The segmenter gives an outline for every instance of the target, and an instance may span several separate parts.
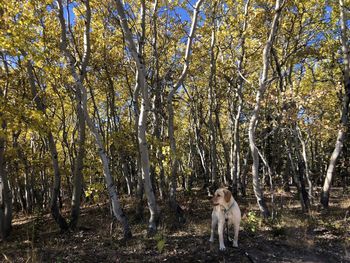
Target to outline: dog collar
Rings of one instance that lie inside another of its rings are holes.
[[[226,215],[230,209],[234,206],[234,201],[228,209],[224,209],[224,214]]]

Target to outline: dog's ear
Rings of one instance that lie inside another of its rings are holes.
[[[225,189],[224,192],[224,198],[227,203],[230,201],[232,195],[230,191]]]

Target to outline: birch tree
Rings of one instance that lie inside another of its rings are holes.
[[[343,0],[339,0],[340,16],[341,41],[342,47],[344,69],[343,70],[344,94],[342,100],[342,107],[340,124],[334,149],[331,155],[328,166],[322,190],[321,197],[320,201],[324,208],[328,208],[329,204],[329,196],[331,185],[332,179],[338,158],[342,150],[344,142],[345,137],[348,130],[348,126],[350,94],[350,52],[348,43],[349,41],[347,33],[349,30],[347,26],[347,13],[346,7]]]
[[[157,228],[157,223],[159,219],[159,208],[156,202],[155,194],[151,184],[150,171],[149,150],[146,136],[147,124],[147,120],[150,104],[148,87],[146,79],[146,72],[144,62],[141,55],[137,50],[136,45],[133,39],[132,33],[128,25],[128,22],[122,2],[118,0],[115,0],[117,12],[121,27],[123,31],[125,40],[128,48],[136,64],[137,72],[136,81],[142,95],[142,97],[138,123],[138,142],[141,160],[141,165],[142,177],[144,181],[144,187],[148,202],[149,212],[150,210],[150,216],[148,229],[150,234],[156,232]],[[145,7],[145,1],[141,0],[141,5],[144,10]]]
[[[59,207],[59,197],[61,189],[61,174],[59,164],[57,148],[55,139],[50,129],[47,133],[47,139],[52,160],[53,167],[54,173],[54,177],[52,193],[51,200],[51,213],[54,219],[59,226],[61,231],[65,231],[69,228],[67,223],[65,219],[60,212]],[[40,97],[38,93],[34,75],[33,66],[30,60],[27,63],[27,67],[28,77],[31,89],[33,99],[36,105],[37,109],[45,115],[46,113],[46,106]]]
[[[0,138],[0,239],[5,239],[9,235],[12,228],[12,197],[11,192],[9,188],[9,184],[7,175],[5,167],[6,166],[5,155],[6,141],[5,136],[1,135]],[[6,74],[6,83],[4,87],[0,87],[0,100],[6,100],[9,86],[9,67],[4,54],[1,51],[0,53],[5,70]],[[2,110],[0,112],[0,132],[5,133],[7,125],[5,117]]]
[[[234,117],[232,106],[233,108],[232,98],[230,101],[230,108],[231,126],[233,123],[233,140],[231,143],[231,172],[232,187],[234,196],[238,195],[237,194],[238,190],[243,194],[242,184],[240,177],[241,166],[240,161],[240,147],[241,149],[239,132],[240,130],[240,120],[242,111],[243,103],[243,92],[244,82],[243,73],[245,65],[246,45],[246,33],[248,24],[250,0],[247,0],[244,6],[244,18],[242,27],[240,30],[240,36],[239,43],[240,53],[238,59],[237,71],[238,75],[237,86],[237,91],[238,103],[236,113]],[[233,86],[232,81],[230,81],[230,86]]]
[[[190,58],[192,49],[193,41],[197,25],[199,10],[203,0],[198,0],[195,4],[193,9],[191,29],[188,37],[186,47],[183,67],[182,72],[176,83],[172,87],[167,97],[168,121],[168,133],[170,145],[171,167],[170,190],[170,194],[169,199],[171,208],[175,211],[179,221],[181,217],[179,211],[179,207],[176,200],[177,176],[179,163],[177,157],[176,142],[174,132],[174,117],[173,100],[174,96],[180,87],[183,83],[186,77],[190,63]]]
[[[210,171],[211,175],[211,183],[217,187],[219,182],[218,182],[217,147],[217,133],[214,119],[213,115],[216,107],[216,94],[215,90],[216,78],[216,61],[217,57],[216,46],[217,30],[216,25],[217,21],[216,20],[217,2],[213,0],[213,4],[211,7],[212,11],[211,16],[211,24],[212,28],[211,33],[211,40],[209,52],[210,54],[210,70],[208,87],[209,91],[208,93],[209,109],[209,119],[208,121],[210,137],[210,151],[211,167]]]
[[[271,30],[269,34],[268,39],[264,47],[263,54],[263,63],[262,72],[259,81],[259,86],[256,95],[256,100],[254,108],[250,119],[248,132],[249,136],[249,143],[252,157],[253,161],[252,169],[253,183],[253,188],[257,201],[259,207],[264,217],[268,217],[270,214],[265,202],[260,184],[259,175],[259,155],[258,150],[256,144],[255,134],[259,118],[259,113],[261,105],[262,100],[265,92],[271,81],[268,77],[268,71],[270,66],[271,50],[278,29],[278,25],[280,18],[284,1],[280,0],[276,0],[275,7],[275,14],[271,26]]]
[[[93,119],[90,117],[87,106],[87,91],[83,82],[86,75],[86,69],[88,65],[91,51],[90,36],[91,12],[89,0],[85,0],[84,3],[86,10],[86,17],[84,33],[84,43],[83,54],[81,64],[80,74],[78,74],[76,67],[76,60],[68,49],[66,25],[64,17],[62,0],[58,0],[59,15],[58,13],[61,29],[61,50],[67,62],[71,74],[75,82],[75,87],[81,98],[81,102],[79,101],[80,106],[86,122],[95,140],[95,142],[103,167],[103,172],[107,189],[109,194],[112,207],[113,216],[122,224],[124,238],[130,238],[132,234],[128,222],[127,218],[121,207],[116,187],[112,176],[110,172],[109,160],[105,150],[105,146],[101,135],[97,129]]]

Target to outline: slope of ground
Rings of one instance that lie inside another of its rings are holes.
[[[332,199],[331,208],[327,211],[323,211],[315,207],[309,215],[301,214],[295,194],[280,193],[275,195],[275,219],[263,222],[258,215],[257,208],[253,197],[238,200],[244,215],[243,216],[239,242],[239,249],[229,247],[225,252],[219,252],[217,237],[213,244],[209,243],[211,207],[209,199],[204,192],[198,190],[180,197],[180,202],[186,214],[187,223],[180,227],[174,227],[163,203],[163,216],[158,234],[152,237],[147,237],[147,219],[137,223],[131,204],[133,199],[128,198],[122,199],[131,224],[134,238],[126,241],[121,239],[121,230],[118,225],[111,235],[110,227],[111,219],[107,203],[83,207],[80,222],[80,231],[61,234],[49,215],[44,215],[28,218],[21,217],[14,220],[14,227],[11,237],[5,242],[0,243],[0,261],[5,262],[180,262],[246,262],[350,262],[350,238],[349,231],[350,221],[347,217],[347,212],[350,205],[349,197],[339,189],[332,192]]]

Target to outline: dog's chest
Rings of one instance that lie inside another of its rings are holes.
[[[239,220],[239,212],[235,211],[238,209],[234,209],[237,207],[232,207],[228,210],[227,210],[222,207],[216,206],[218,207],[214,207],[212,216],[217,220],[223,222],[230,224],[228,225],[235,224],[237,220],[238,222]]]
[[[233,211],[226,211],[225,209],[221,209],[220,207],[220,209],[216,208],[216,209],[214,208],[213,212],[213,216],[220,220],[225,220],[225,221],[230,223],[234,219],[234,215]]]

